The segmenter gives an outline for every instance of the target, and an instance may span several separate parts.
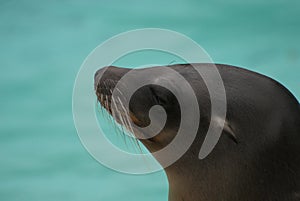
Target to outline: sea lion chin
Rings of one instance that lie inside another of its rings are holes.
[[[254,72],[237,67],[219,64],[177,64],[166,67],[179,73],[189,83],[197,97],[199,109],[201,114],[196,138],[181,158],[165,169],[169,183],[169,201],[175,201],[179,200],[190,201],[200,200],[205,201],[255,201],[268,200],[293,201],[300,200],[300,108],[299,103],[293,95],[284,87],[274,80]],[[154,152],[168,145],[175,137],[179,128],[182,110],[178,101],[172,92],[166,88],[155,84],[149,84],[138,89],[131,98],[128,111],[119,111],[119,117],[114,120],[126,127],[122,118],[126,114],[135,125],[142,128],[146,127],[150,124],[149,111],[153,106],[158,105],[164,108],[167,117],[164,127],[157,135],[144,138],[140,140],[150,152]],[[208,68],[217,67],[225,87],[227,112],[221,137],[212,152],[204,160],[199,160],[198,156],[199,150],[203,142],[211,120],[218,124],[218,117],[211,118],[211,102],[208,90],[202,78],[193,67]],[[98,101],[109,113],[113,114],[112,104],[123,104],[112,100],[112,94],[117,84],[126,73],[133,71],[143,75],[144,69],[130,69],[111,66],[100,69],[95,75],[95,89]],[[179,82],[171,76],[162,74],[156,79],[164,79],[170,82]],[[136,129],[133,133],[140,136],[148,135]],[[162,67],[150,67],[157,71],[161,71]],[[145,72],[145,80],[148,77]]]

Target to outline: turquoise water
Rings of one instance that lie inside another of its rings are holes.
[[[125,200],[166,200],[168,186],[164,172],[139,176],[122,174],[103,167],[90,156],[81,144],[74,127],[72,116],[72,90],[77,71],[88,53],[100,43],[118,33],[138,28],[155,27],[169,29],[183,33],[195,40],[208,52],[215,62],[242,66],[265,74],[278,80],[291,90],[300,99],[300,71],[300,17],[300,0],[241,1],[237,0],[181,1],[99,1],[36,1],[0,1],[0,58],[1,70],[0,79],[1,99],[0,133],[1,137],[0,146],[0,199],[5,201],[26,200],[30,201],[39,200],[102,200],[108,201]]]

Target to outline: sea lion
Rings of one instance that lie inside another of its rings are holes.
[[[200,68],[210,68],[216,66],[222,78],[226,92],[227,111],[224,128],[221,137],[212,152],[204,160],[199,160],[198,156],[199,150],[204,140],[211,118],[211,102],[208,90],[202,78],[189,63],[166,66],[181,74],[193,88],[198,100],[201,117],[197,134],[193,143],[185,154],[177,161],[165,169],[169,184],[169,201],[255,201],[293,201],[300,200],[300,106],[296,98],[284,87],[273,79],[242,68],[220,64],[192,64]],[[149,124],[149,109],[155,105],[163,106],[168,116],[164,127],[157,135],[150,138],[140,140],[150,152],[161,149],[170,143],[176,135],[180,121],[181,109],[175,96],[166,88],[154,84],[150,84],[140,88],[131,98],[128,112],[131,119],[137,126],[144,127]],[[101,69],[95,73],[95,90],[99,103],[111,114],[112,103],[111,96],[116,84],[130,69],[109,66]],[[164,73],[158,79],[167,77],[170,82],[177,82]],[[115,119],[118,123],[123,124],[122,119]],[[135,69],[134,71],[143,72],[144,69]],[[159,71],[163,67],[152,67]]]

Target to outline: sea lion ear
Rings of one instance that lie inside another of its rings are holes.
[[[223,133],[225,134],[232,140],[237,144],[238,144],[238,140],[234,130],[233,129],[228,121],[229,120],[224,119],[226,120],[221,120],[220,118],[216,118],[212,121],[216,121],[214,123],[219,126],[222,127],[223,125]],[[223,121],[224,123],[222,126]]]
[[[225,120],[223,130],[225,133],[226,134],[227,134],[229,138],[235,142],[237,145],[238,143],[238,141],[235,133],[229,123]]]
[[[157,104],[164,105],[166,105],[168,102],[168,100],[166,96],[165,95],[165,89],[164,89],[159,86],[157,86],[153,85],[149,87],[150,90],[153,97]]]
[[[222,134],[225,134],[230,139],[237,144],[239,143],[239,142],[236,135],[234,130],[230,125],[230,124],[227,120],[220,117],[216,117],[212,118],[210,123],[213,129],[211,129],[216,131],[209,134],[211,135],[207,134],[206,136],[200,150],[199,155],[199,159],[204,159],[213,149],[218,142]],[[221,130],[222,132],[220,133],[219,131]]]

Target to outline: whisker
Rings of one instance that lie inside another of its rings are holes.
[[[106,109],[108,109],[107,105],[107,101],[105,100],[107,100],[107,96],[105,94],[105,98],[103,102],[104,102],[104,105]]]
[[[122,124],[124,125],[124,122],[120,111],[119,110],[118,106],[117,106],[115,98],[112,96],[111,99],[112,97],[112,102],[114,105],[115,106],[115,110],[111,112],[117,117],[115,118],[119,118]],[[124,141],[127,147],[126,138],[124,137],[126,137],[124,133],[123,127],[124,126],[120,125],[122,133],[122,136]]]
[[[125,97],[123,93],[121,92],[119,88],[116,88],[117,91],[124,97]]]
[[[170,65],[176,62],[176,60],[172,60],[168,65]]]
[[[109,122],[113,124],[114,129],[117,134],[122,136],[124,142],[126,147],[131,149],[135,153],[144,153],[139,140],[135,136],[135,132],[134,128],[132,124],[133,123],[130,117],[129,112],[125,107],[123,100],[127,98],[124,94],[119,88],[115,87],[116,88],[111,88],[112,85],[115,85],[116,82],[113,80],[107,80],[102,83],[102,91],[97,92],[97,95],[100,101],[100,109],[102,114]],[[114,90],[120,94],[119,96],[112,95]],[[130,143],[128,145],[127,139]],[[119,120],[119,124],[117,120]],[[100,85],[99,88],[100,90]],[[126,130],[126,135],[125,133]]]
[[[140,144],[134,133],[134,131],[132,127],[132,123],[129,118],[130,118],[128,112],[124,106],[123,102],[121,101],[119,97],[118,97],[120,104],[124,112],[124,114],[126,118],[127,122],[129,126],[129,128],[128,129],[130,134],[132,135],[130,137],[134,142],[136,146],[137,144],[138,150],[141,154],[142,153],[143,153],[141,148],[140,145]]]
[[[128,125],[128,130],[132,132],[130,133],[134,135],[134,132],[131,125],[131,121],[130,123],[128,112],[124,106],[123,102],[121,101],[119,97],[118,97],[122,110],[123,108],[124,114],[126,118],[125,118]]]
[[[118,98],[119,102],[124,113],[124,120],[126,127],[125,125],[126,129],[130,132],[127,132],[131,135],[129,136],[130,142],[133,142],[133,147],[137,147],[135,146],[136,144],[139,149],[137,150],[141,152],[141,151],[139,143],[138,145],[138,140],[136,138],[134,134],[134,131],[132,127],[131,123],[129,119],[128,113],[124,106],[123,102],[121,101],[119,97]]]
[[[103,102],[103,94],[101,92],[100,97],[100,101]]]

